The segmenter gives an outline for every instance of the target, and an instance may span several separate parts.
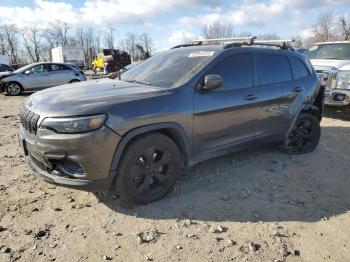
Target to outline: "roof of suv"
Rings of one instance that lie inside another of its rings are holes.
[[[306,56],[298,52],[276,48],[257,46],[249,46],[235,47],[225,48],[225,45],[192,45],[194,46],[179,47],[170,50],[187,51],[191,50],[192,52],[197,51],[214,51],[220,53],[233,51],[232,50],[242,51],[257,52],[279,53],[280,53],[297,56],[300,57],[304,57]]]

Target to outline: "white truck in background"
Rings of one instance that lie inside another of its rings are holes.
[[[313,66],[325,84],[325,104],[331,106],[346,106],[350,105],[350,41],[336,41],[334,42],[330,42],[318,43],[312,46],[306,53],[309,57]]]
[[[51,50],[52,56],[52,62],[63,63],[70,63],[74,64],[80,68],[82,69],[86,66],[84,50],[80,48],[65,46],[61,46],[54,48]]]
[[[0,64],[4,64],[10,66],[11,66],[11,61],[9,56],[5,55],[0,55]]]

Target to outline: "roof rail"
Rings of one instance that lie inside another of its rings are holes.
[[[235,47],[248,46],[271,46],[279,48],[283,50],[294,50],[290,45],[289,43],[296,41],[294,40],[283,40],[279,39],[275,40],[255,40],[258,38],[254,36],[250,36],[248,37],[225,38],[204,39],[194,40],[189,44],[183,44],[172,47],[171,49],[179,48],[182,47],[197,46],[205,44],[216,43],[220,43],[220,42],[224,45],[224,49]]]
[[[203,44],[204,43],[209,43],[214,42],[214,43],[218,42],[227,43],[242,42],[247,43],[251,43],[257,38],[254,36],[248,36],[246,37],[241,37],[223,38],[219,38],[207,39],[193,40],[192,43],[199,43],[199,42]]]
[[[198,43],[184,44],[178,45],[171,48],[172,49],[181,48],[179,47],[184,47],[195,46],[202,45],[202,42],[196,42]]]
[[[283,50],[289,50],[294,51],[294,50],[290,45],[289,43],[296,41],[294,40],[283,40],[277,39],[279,40],[254,40],[252,43],[248,44],[248,46],[271,46],[279,48]],[[240,45],[239,43],[228,43],[230,44],[225,45],[224,49],[230,48],[233,47],[239,47],[243,45],[247,45],[245,42]]]

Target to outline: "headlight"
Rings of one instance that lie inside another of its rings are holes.
[[[106,115],[97,115],[93,116],[82,117],[66,118],[45,118],[39,127],[41,128],[49,129],[59,133],[71,134],[76,133],[82,133],[87,132],[98,129],[104,124],[106,119]]]
[[[337,77],[337,84],[336,88],[345,89],[350,89],[350,70],[341,70],[343,71],[339,71]]]

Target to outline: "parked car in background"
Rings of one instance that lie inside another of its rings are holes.
[[[48,63],[36,63],[28,65],[12,72],[10,72],[3,76],[0,76],[0,88],[4,91],[9,95],[14,96],[18,95],[26,91],[35,91],[55,86],[76,82],[85,81],[86,79],[84,73],[78,68],[75,65],[59,63]]]
[[[332,106],[345,106],[350,104],[350,41],[344,41],[340,42],[335,42],[318,43],[311,47],[306,53],[311,60],[311,62],[317,72],[324,83],[326,88],[326,93],[325,104]]]
[[[182,45],[155,55],[122,74],[120,81],[107,79],[63,86],[41,91],[31,96],[26,103],[21,114],[21,123],[19,135],[25,158],[33,173],[45,181],[59,185],[94,191],[113,190],[127,201],[138,204],[144,204],[158,199],[171,191],[183,168],[187,168],[201,161],[238,150],[272,142],[280,142],[284,151],[290,154],[309,153],[315,149],[320,139],[320,122],[322,115],[323,103],[319,80],[307,56],[289,50],[285,43],[278,45],[278,50],[254,46],[251,38],[248,42],[219,45]]]
[[[11,72],[15,71],[14,70],[12,67],[6,64],[0,64],[0,77],[2,73]]]

